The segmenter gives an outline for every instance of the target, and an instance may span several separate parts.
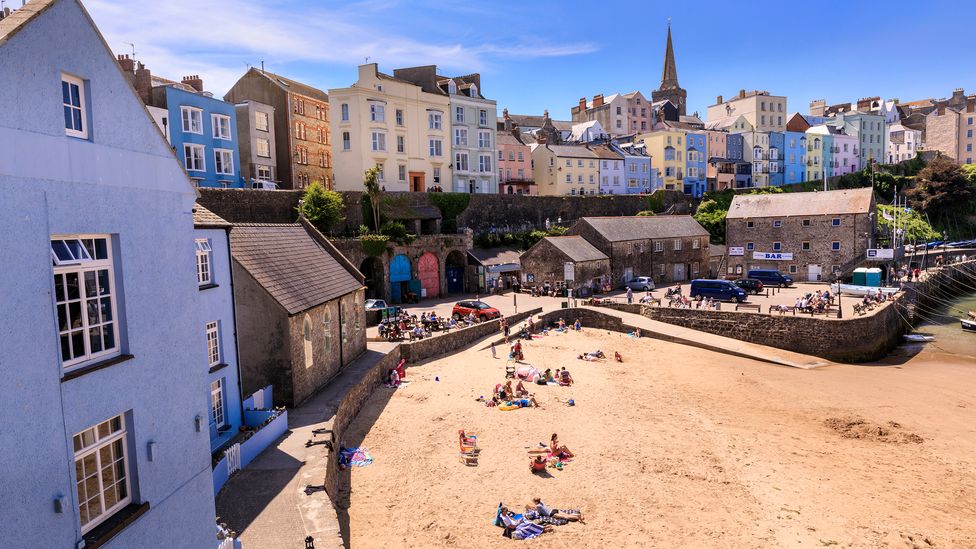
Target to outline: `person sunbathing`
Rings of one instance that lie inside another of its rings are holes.
[[[547,383],[554,380],[553,379],[551,369],[546,369],[540,379],[544,382],[542,383]]]
[[[532,498],[533,506],[526,506],[527,511],[534,511],[542,516],[560,520],[584,522],[581,511],[572,511],[555,509],[546,505],[539,497]]]
[[[560,385],[563,386],[571,386],[574,382],[574,381],[567,369],[563,369],[560,373],[559,377],[557,378]]]
[[[542,408],[541,407],[533,396],[529,396],[528,398],[518,399],[507,401],[508,405],[512,405],[517,406],[521,408],[533,406],[532,407]]]
[[[504,389],[506,394],[509,395],[514,395],[515,393],[512,386],[512,380],[508,380],[505,384]]]
[[[545,471],[547,466],[547,461],[544,455],[539,454],[534,457],[530,462],[530,469],[532,473],[540,473]]]
[[[579,319],[576,319],[573,326],[573,329],[577,331],[580,331],[582,326],[581,327],[581,323]]]
[[[597,361],[599,360],[595,357],[594,357],[589,354],[582,354],[577,356],[577,359],[588,361]]]
[[[495,397],[502,401],[507,399],[509,395],[505,392],[505,386],[500,383],[495,386],[493,393]]]
[[[616,362],[622,363],[623,361],[622,356],[619,352],[615,351],[614,356]]]
[[[500,510],[500,518],[503,526],[513,539],[519,540],[530,539],[538,536],[544,533],[552,532],[554,528],[550,525],[543,526],[531,522],[523,518],[516,518],[511,514],[506,506],[502,506]]]
[[[529,396],[530,394],[524,386],[521,378],[515,387],[515,393],[514,393],[516,397],[520,397]]]
[[[564,445],[559,444],[557,433],[553,433],[552,435],[549,449],[553,456],[561,459],[566,458],[573,458],[574,454]]]

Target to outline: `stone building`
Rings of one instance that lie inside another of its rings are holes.
[[[599,217],[585,217],[576,222],[566,233],[584,238],[609,258],[610,264],[611,283],[616,287],[637,276],[652,276],[657,284],[698,278],[707,268],[709,261],[708,232],[689,215],[662,215],[657,216]]]
[[[634,133],[649,131],[656,118],[656,111],[652,103],[647,100],[639,90],[626,94],[614,93],[606,97],[602,94],[595,95],[590,103],[584,98],[580,98],[578,106],[571,107],[572,120],[577,123],[581,122],[598,121],[608,134],[617,137]]]
[[[225,101],[238,104],[250,99],[274,107],[274,147],[277,158],[277,176],[280,188],[291,189],[303,189],[316,180],[330,190],[334,187],[328,95],[319,89],[264,70],[251,67],[224,96]],[[251,125],[263,123],[263,120],[249,118],[237,120],[245,134],[250,135]]]
[[[295,406],[315,393],[365,350],[364,286],[362,276],[349,261],[305,220],[294,224],[235,224],[231,232],[234,290],[237,311],[242,387],[245,395],[273,383],[276,405]]]
[[[260,188],[275,189],[279,183],[277,168],[277,152],[275,146],[275,109],[271,106],[254,100],[246,100],[234,106],[238,119],[237,130],[241,164],[241,174],[244,179],[246,188]]]
[[[876,231],[875,203],[872,188],[863,188],[818,192],[742,195],[734,197],[726,220],[726,242],[728,246],[728,263],[726,275],[742,275],[751,269],[774,268],[793,276],[795,280],[830,280],[835,272],[844,277],[864,258]]]
[[[668,26],[666,48],[661,83],[658,89],[652,92],[652,102],[657,103],[660,101],[669,101],[676,107],[678,116],[682,116],[686,115],[686,107],[687,91],[679,86],[671,34],[670,20]]]
[[[522,254],[519,259],[522,270],[522,284],[527,287],[542,287],[547,284],[555,288],[567,287],[582,290],[577,296],[586,296],[605,282],[610,272],[610,260],[606,255],[580,236],[571,236],[544,237]],[[567,281],[565,276],[571,270],[573,279]],[[570,263],[572,268],[567,268]]]
[[[974,149],[976,142],[976,99],[976,95],[970,95],[964,104],[958,107],[951,106],[950,102],[942,100],[935,102],[935,109],[926,115],[926,150],[939,151],[943,154],[962,164],[971,164],[976,156]]]

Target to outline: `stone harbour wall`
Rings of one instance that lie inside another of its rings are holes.
[[[492,321],[478,324],[446,334],[440,334],[429,338],[400,345],[402,355],[408,363],[414,363],[450,352],[454,352],[479,340],[500,332],[497,319]],[[531,316],[542,312],[542,308],[537,308],[505,317],[511,327]]]

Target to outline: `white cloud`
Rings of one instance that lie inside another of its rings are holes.
[[[267,61],[271,71],[275,65],[298,62],[356,66],[367,58],[380,63],[383,71],[399,66],[435,64],[446,70],[468,73],[483,70],[493,61],[514,57],[520,59],[574,55],[596,51],[596,45],[590,43],[551,45],[525,44],[462,43],[451,38],[422,40],[384,28],[379,22],[397,2],[389,0],[371,0],[329,9],[292,3],[275,5],[226,0],[212,0],[205,2],[142,0],[119,2],[111,0],[88,0],[86,6],[112,48],[120,54],[128,51],[127,43],[134,42],[138,57],[156,74],[175,79],[187,74],[200,74],[209,89],[220,95],[227,90],[245,70],[245,65]]]

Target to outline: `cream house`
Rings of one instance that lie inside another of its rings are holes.
[[[707,107],[707,121],[712,122],[727,118],[742,116],[753,126],[756,131],[765,132],[775,131],[779,132],[784,131],[788,117],[787,108],[787,98],[783,96],[775,96],[766,91],[750,91],[740,90],[737,96],[723,101],[723,96],[718,96],[716,104]]]
[[[349,88],[329,89],[331,126],[336,190],[362,190],[363,172],[373,166],[381,167],[381,185],[388,191],[423,191],[438,187],[449,191],[452,183],[449,97],[426,92],[416,84],[379,72],[377,63],[359,65],[358,81]]]
[[[539,195],[596,195],[599,191],[599,158],[589,147],[582,145],[563,145],[539,144],[534,146],[532,153],[533,172]]]

